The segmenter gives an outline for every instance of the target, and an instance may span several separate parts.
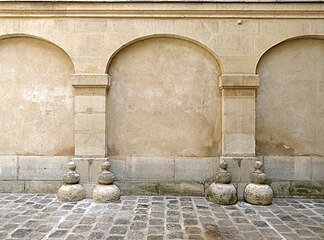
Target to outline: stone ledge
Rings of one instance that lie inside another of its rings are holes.
[[[259,75],[251,74],[224,74],[220,76],[219,80],[219,88],[222,89],[251,89],[258,88],[259,84]]]
[[[72,74],[71,77],[72,81],[72,85],[75,87],[81,87],[96,88],[100,87],[109,88],[110,84],[110,76],[107,74]]]

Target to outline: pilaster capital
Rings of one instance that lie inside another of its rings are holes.
[[[111,81],[111,77],[107,74],[73,74],[71,75],[72,83],[73,87],[78,88],[109,88],[110,86]]]
[[[220,76],[219,81],[219,88],[222,89],[257,89],[259,85],[259,75],[255,74],[224,74]]]

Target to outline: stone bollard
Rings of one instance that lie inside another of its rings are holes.
[[[75,172],[76,166],[74,162],[75,161],[69,161],[67,165],[68,170],[63,179],[64,183],[59,189],[57,195],[58,199],[64,202],[72,202],[79,201],[84,199],[86,195],[84,187],[80,184],[79,185],[80,177],[79,173]]]
[[[235,204],[237,201],[237,191],[234,185],[230,183],[231,181],[231,174],[225,169],[227,169],[227,165],[225,161],[221,161],[219,165],[220,166],[220,170],[221,171],[216,174],[214,183],[212,183],[210,187],[208,192],[209,200],[215,203],[223,205],[228,205]]]
[[[95,187],[93,191],[93,199],[95,202],[106,203],[111,201],[115,201],[120,199],[120,191],[118,187],[114,184],[113,185],[114,178],[114,174],[109,171],[110,167],[110,163],[108,161],[104,161],[106,162],[102,163],[101,168],[102,171],[98,179],[98,183]]]
[[[265,173],[263,173],[262,168],[263,164],[259,161],[256,161],[254,165],[255,171],[250,175],[251,183],[248,184],[245,188],[244,193],[244,197],[246,201],[252,204],[257,205],[268,205],[272,204],[273,195],[273,191],[269,185],[265,184],[267,178]]]

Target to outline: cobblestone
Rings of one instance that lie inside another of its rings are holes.
[[[244,202],[240,202],[232,206],[222,206],[209,202],[203,197],[146,196],[123,196],[120,201],[106,204],[94,203],[90,198],[74,203],[63,203],[57,200],[54,194],[10,194],[0,193],[0,239],[44,239],[65,239],[69,240],[92,239],[154,240],[171,239],[197,239],[211,240],[278,239],[324,239],[324,200],[298,199],[275,199],[272,206],[254,206]]]

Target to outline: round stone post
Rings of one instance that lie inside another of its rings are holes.
[[[85,198],[86,195],[84,187],[80,184],[79,185],[80,178],[80,174],[75,171],[76,167],[74,161],[70,161],[67,165],[68,170],[63,179],[64,183],[60,188],[58,191],[57,195],[58,199],[64,202],[72,202],[79,201]]]
[[[259,205],[268,205],[272,204],[273,195],[273,191],[269,185],[265,184],[265,183],[267,179],[265,172],[264,174],[262,170],[263,165],[261,161],[256,161],[254,165],[255,171],[250,175],[251,183],[249,183],[246,187],[244,191],[244,197],[246,201],[252,204]]]
[[[229,183],[231,182],[231,174],[226,170],[227,166],[226,162],[221,160],[219,166],[220,166],[220,170],[221,171],[216,174],[214,183],[212,183],[210,187],[208,192],[209,200],[210,200],[215,203],[223,205],[228,205],[235,204],[237,201],[237,191],[233,184]]]
[[[109,162],[105,161],[106,162],[102,163],[101,168],[102,171],[98,179],[98,183],[95,187],[93,191],[93,200],[96,202],[106,203],[111,201],[115,201],[120,199],[120,191],[118,187],[114,184],[113,185],[114,177],[115,179],[114,174],[109,171],[111,166]]]

